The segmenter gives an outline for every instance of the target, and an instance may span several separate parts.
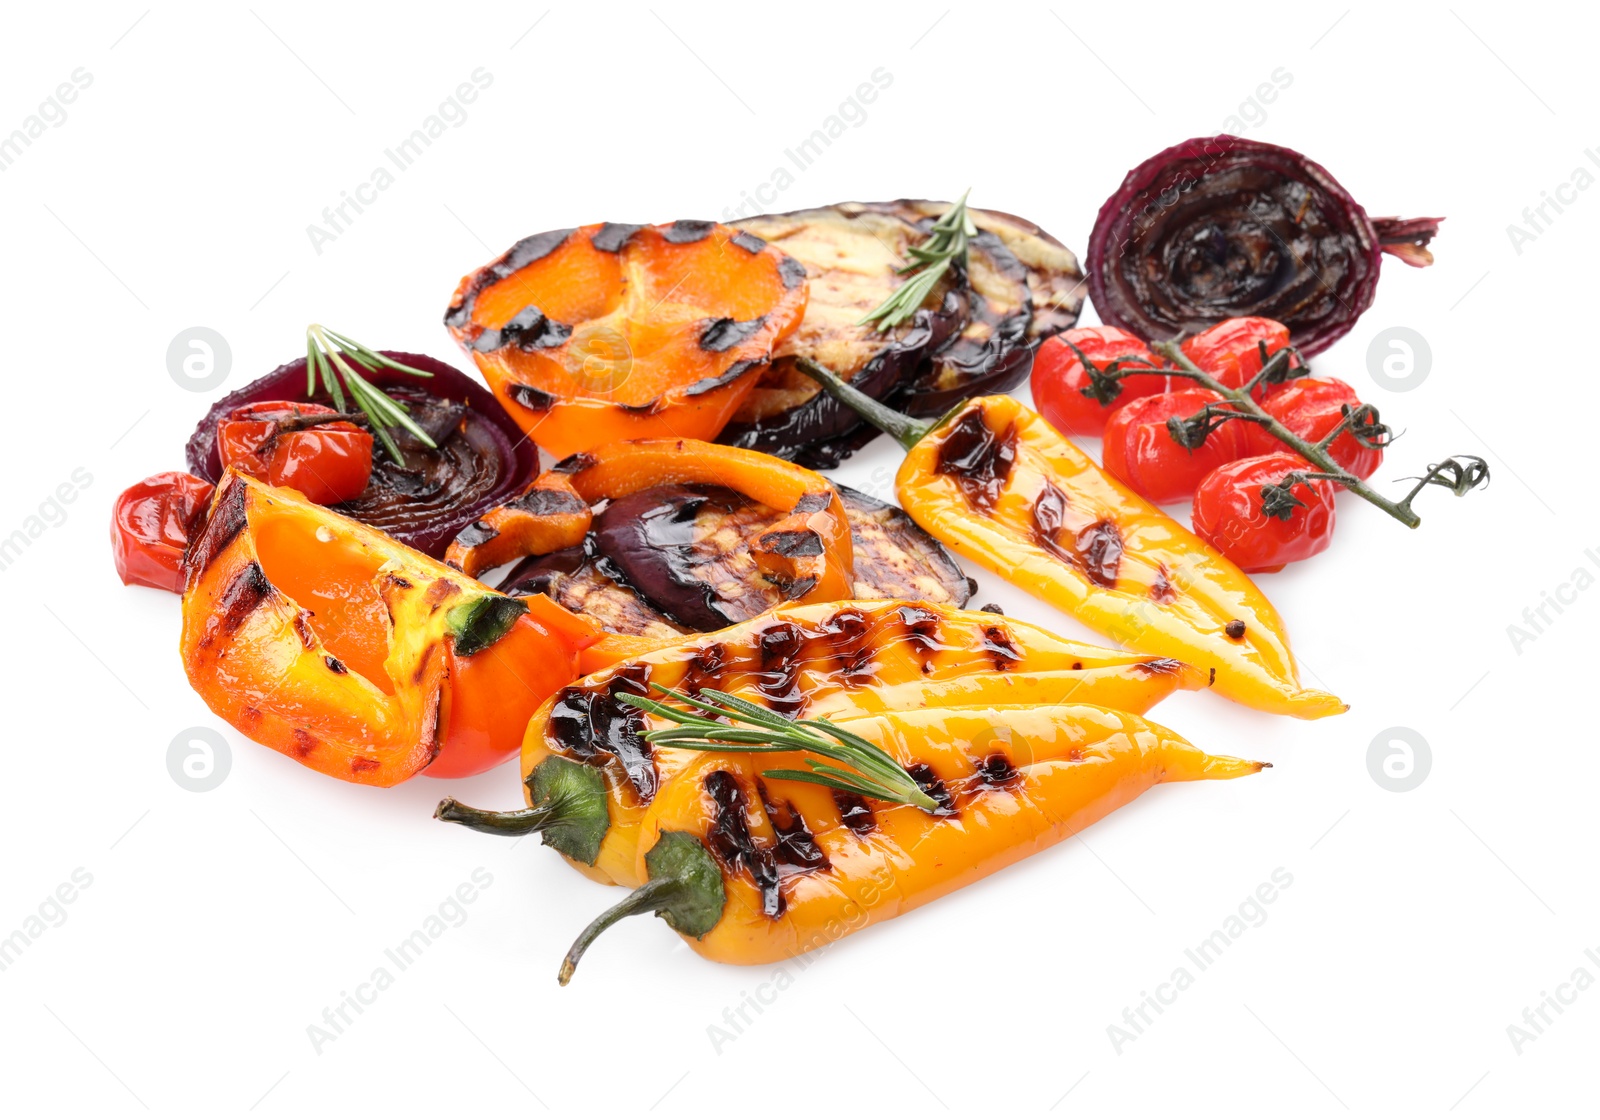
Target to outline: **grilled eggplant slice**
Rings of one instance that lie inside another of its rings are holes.
[[[609,504],[597,517],[584,546],[523,561],[500,586],[509,595],[545,593],[572,611],[587,614],[609,632],[654,637],[686,632],[715,630],[753,617],[783,601],[783,594],[760,574],[746,543],[759,527],[772,523],[776,511],[725,488],[673,485],[653,488]],[[838,488],[851,525],[855,558],[854,594],[861,599],[903,598],[963,607],[976,587],[944,547],[918,527],[902,510],[845,487]]]
[[[924,236],[911,219],[891,213],[830,207],[747,219],[734,225],[776,246],[806,267],[810,296],[800,327],[775,350],[770,367],[719,438],[724,443],[756,449],[813,467],[838,465],[809,455],[812,446],[859,429],[860,419],[793,367],[797,357],[808,357],[825,365],[865,393],[879,399],[912,377],[926,356],[943,346],[967,320],[967,287],[955,277],[939,284],[910,322],[884,335],[860,320],[906,280],[896,272],[907,258],[907,249]]]

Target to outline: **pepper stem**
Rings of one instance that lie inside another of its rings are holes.
[[[579,935],[565,956],[558,975],[558,983],[563,986],[567,985],[586,950],[601,934],[619,921],[630,916],[663,910],[682,898],[687,888],[683,881],[669,878],[650,881],[636,889],[620,902],[608,909],[591,922]]]
[[[451,797],[442,799],[434,813],[434,819],[460,824],[476,831],[498,836],[524,836],[563,823],[570,823],[566,804],[559,798],[554,798],[539,806],[510,811],[494,811],[480,809],[463,804]]]
[[[924,423],[887,406],[844,381],[833,371],[809,358],[800,356],[795,363],[800,371],[820,383],[829,394],[854,411],[868,422],[893,438],[909,451],[928,434],[935,424]]]

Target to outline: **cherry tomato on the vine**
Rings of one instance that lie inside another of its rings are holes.
[[[1227,420],[1208,435],[1202,445],[1190,451],[1174,439],[1165,422],[1170,418],[1187,418],[1200,412],[1207,404],[1222,403],[1223,397],[1200,387],[1140,398],[1115,411],[1104,429],[1103,462],[1105,469],[1151,502],[1159,504],[1185,500],[1213,469],[1250,453],[1246,421]]]
[[[1121,379],[1122,392],[1110,405],[1102,405],[1095,398],[1082,394],[1090,379],[1074,346],[1100,369],[1121,358],[1131,357],[1139,364],[1160,365],[1141,339],[1117,328],[1100,326],[1070,330],[1046,340],[1036,354],[1030,381],[1035,407],[1055,429],[1068,437],[1100,437],[1111,414],[1129,401],[1168,390],[1168,377],[1160,374],[1137,374]]]
[[[372,463],[372,434],[344,420],[307,424],[320,416],[338,416],[337,411],[322,405],[302,402],[264,401],[234,409],[218,423],[218,447],[223,466],[235,465],[240,471],[271,484],[295,488],[316,504],[332,505],[359,497],[368,484]]]
[[[1290,472],[1316,470],[1293,453],[1281,452],[1237,460],[1216,469],[1201,482],[1193,499],[1193,527],[1197,534],[1247,572],[1270,572],[1323,551],[1329,545],[1335,522],[1335,486],[1326,480],[1299,481],[1288,490],[1299,504],[1285,501],[1279,486]],[[1267,494],[1279,490],[1269,503]]]
[[[1240,317],[1226,320],[1182,343],[1182,351],[1198,367],[1229,388],[1241,388],[1262,369],[1260,343],[1264,342],[1269,356],[1289,345],[1290,331],[1284,324],[1269,319],[1254,317]],[[1263,392],[1259,390],[1252,395],[1259,399]],[[1292,366],[1298,367],[1300,363],[1291,358]]]
[[[114,504],[111,531],[111,539],[116,570],[125,585],[141,585],[181,593],[184,583],[182,560],[190,530],[203,515],[213,492],[212,484],[182,471],[158,473],[125,489]]]
[[[1266,411],[1297,435],[1313,443],[1317,442],[1342,421],[1344,405],[1359,409],[1361,403],[1352,387],[1339,380],[1306,377],[1272,388],[1261,404]],[[1343,468],[1362,480],[1370,477],[1382,462],[1382,448],[1364,446],[1348,429],[1335,439],[1328,449],[1330,456]],[[1251,444],[1258,455],[1284,449],[1282,445],[1263,429],[1257,427],[1253,429]]]

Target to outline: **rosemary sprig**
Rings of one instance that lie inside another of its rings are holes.
[[[774,713],[725,692],[707,688],[697,697],[653,684],[654,691],[700,711],[686,711],[643,696],[623,693],[617,699],[678,725],[645,732],[646,741],[675,748],[713,752],[760,753],[808,752],[854,768],[850,770],[807,758],[808,771],[781,769],[765,771],[764,777],[809,783],[883,801],[909,804],[930,812],[938,810],[938,803],[924,792],[902,766],[875,744],[825,719],[794,719]],[[721,720],[736,721],[750,727],[735,727]]]
[[[346,394],[369,420],[373,433],[396,464],[404,466],[404,459],[388,430],[393,427],[403,428],[430,449],[438,445],[409,415],[406,406],[390,397],[355,369],[356,364],[369,373],[381,368],[389,368],[419,377],[432,378],[430,372],[402,364],[332,329],[313,323],[307,327],[307,396],[314,395],[319,380],[340,412],[346,411]]]
[[[877,331],[886,332],[909,320],[921,306],[953,262],[959,261],[961,268],[967,267],[968,240],[978,232],[968,214],[966,202],[970,188],[932,226],[926,240],[907,249],[912,262],[898,269],[898,274],[911,277],[861,320],[858,325],[874,324]]]

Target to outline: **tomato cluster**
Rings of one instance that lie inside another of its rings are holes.
[[[1162,505],[1192,498],[1194,531],[1248,571],[1271,571],[1324,550],[1332,538],[1336,485],[1324,479],[1289,477],[1297,472],[1320,473],[1255,421],[1222,419],[1234,407],[1221,396],[1184,378],[1156,371],[1115,377],[1122,391],[1103,404],[1109,377],[1129,368],[1166,369],[1142,340],[1116,328],[1094,327],[1068,331],[1043,343],[1031,373],[1034,401],[1044,418],[1068,437],[1101,436],[1104,469],[1148,500]],[[1272,357],[1289,346],[1289,328],[1266,318],[1233,318],[1183,342],[1183,356],[1229,389],[1247,387]],[[1250,393],[1262,409],[1297,436],[1316,444],[1355,411],[1363,407],[1353,388],[1341,381],[1299,374],[1275,384],[1257,383]],[[1365,480],[1379,467],[1383,454],[1371,427],[1353,422],[1327,447],[1330,457],[1353,476]],[[1287,363],[1298,371],[1300,360],[1291,350]]]

